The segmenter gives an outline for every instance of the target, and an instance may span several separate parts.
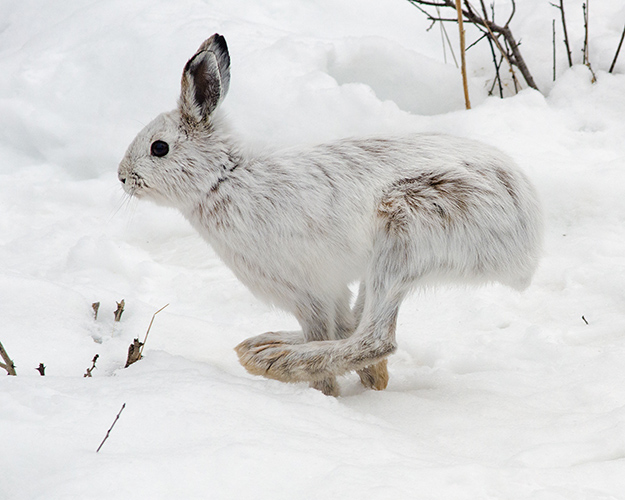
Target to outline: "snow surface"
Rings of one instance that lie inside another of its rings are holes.
[[[551,82],[551,20],[559,14],[546,0],[522,0],[512,26],[542,93],[528,89],[504,100],[486,95],[493,78],[489,49],[479,46],[468,52],[474,110],[464,111],[458,69],[444,61],[439,31],[405,0],[106,0],[2,0],[0,36],[0,339],[16,364],[18,377],[0,377],[0,499],[49,499],[616,499],[625,494],[625,53],[613,74],[607,74],[625,19],[622,0],[591,2],[590,56],[599,81],[593,84],[585,66],[568,69],[562,44],[558,44],[558,80]],[[224,105],[236,130],[254,145],[311,143],[353,135],[412,130],[452,133],[492,143],[512,155],[536,183],[544,201],[546,220],[545,255],[532,286],[521,294],[501,287],[432,289],[411,297],[402,307],[398,328],[399,351],[390,360],[391,383],[385,392],[364,391],[353,374],[341,379],[342,397],[328,398],[304,385],[288,385],[247,375],[231,349],[244,338],[269,330],[296,328],[294,319],[255,300],[176,212],[124,198],[116,177],[117,164],[135,133],[158,113],[175,106],[182,66],[203,40],[216,31],[227,36],[233,61],[231,91]],[[123,370],[128,344],[144,334],[154,311],[170,303],[156,318],[141,362]],[[575,61],[579,63],[583,31],[580,0],[566,2]],[[123,403],[127,406],[101,451],[94,453]],[[126,310],[120,324],[113,323],[115,300],[126,299]],[[100,356],[93,378],[82,378],[96,352]],[[90,307],[95,300],[103,303],[96,322]],[[48,367],[44,378],[35,369],[41,361]],[[496,2],[504,20],[508,1]]]

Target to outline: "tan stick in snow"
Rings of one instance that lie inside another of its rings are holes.
[[[458,20],[460,39],[461,71],[462,71],[463,85],[466,109],[471,109],[468,87],[468,83],[466,65],[466,60],[465,53],[466,49],[465,44],[465,32],[463,26],[463,14],[461,4],[461,0],[456,0],[456,7],[458,18]]]

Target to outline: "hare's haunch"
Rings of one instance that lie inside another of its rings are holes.
[[[339,394],[335,376],[356,370],[365,386],[384,390],[388,380],[386,358],[396,349],[395,328],[398,310],[406,294],[415,287],[454,282],[474,284],[497,281],[520,289],[527,286],[537,264],[541,239],[541,215],[536,193],[526,177],[505,154],[487,145],[456,137],[426,134],[343,140],[318,146],[252,156],[243,152],[220,119],[219,104],[229,90],[230,60],[225,38],[213,34],[184,66],[178,108],[157,117],[137,135],[119,166],[119,178],[128,194],[178,208],[235,274],[256,295],[294,314],[302,327],[302,332],[270,332],[248,339],[235,348],[242,364],[251,373],[287,382],[305,381],[327,394]],[[350,307],[350,283],[361,283],[354,307]]]

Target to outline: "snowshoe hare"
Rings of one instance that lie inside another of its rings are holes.
[[[386,358],[396,350],[395,329],[399,306],[410,289],[440,283],[471,283],[500,282],[520,289],[528,285],[537,264],[541,239],[541,213],[535,190],[509,157],[494,148],[470,140],[441,135],[427,134],[341,140],[317,146],[256,155],[247,154],[223,126],[218,107],[229,89],[230,59],[225,39],[217,33],[204,42],[184,67],[178,108],[154,118],[132,142],[119,166],[118,176],[127,194],[177,208],[254,295],[294,314],[301,326],[302,332],[269,332],[246,340],[235,348],[241,363],[251,373],[286,382],[305,382],[329,395],[338,395],[337,376],[355,369],[366,387],[381,390],[388,384]],[[359,293],[352,308],[349,284],[360,282]]]

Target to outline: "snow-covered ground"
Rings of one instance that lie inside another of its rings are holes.
[[[521,0],[512,27],[543,94],[528,89],[504,100],[486,95],[493,76],[489,50],[477,47],[468,53],[473,110],[464,111],[459,70],[444,63],[439,31],[405,0],[105,0],[2,0],[0,26],[0,340],[16,363],[18,377],[0,377],[0,499],[489,499],[621,499],[625,491],[625,53],[612,75],[607,72],[625,22],[622,0],[591,1],[590,52],[597,83],[583,65],[568,69],[563,44],[558,44],[558,80],[551,82],[551,20],[560,14],[545,0]],[[255,300],[176,212],[124,198],[116,176],[117,163],[135,134],[158,113],[176,105],[181,68],[202,41],[216,31],[227,37],[232,57],[232,86],[225,104],[233,127],[253,145],[310,143],[353,135],[413,130],[452,133],[492,143],[512,155],[535,182],[543,198],[546,220],[545,254],[532,286],[522,294],[495,285],[478,289],[438,288],[414,295],[402,307],[398,328],[399,351],[390,360],[391,383],[385,392],[364,391],[354,375],[341,379],[342,397],[330,399],[304,385],[287,385],[247,375],[231,348],[246,337],[270,330],[296,328],[294,319]],[[581,1],[566,2],[575,60],[579,63],[583,37]],[[170,303],[156,318],[141,361],[123,370],[128,346],[135,337],[143,338],[153,312]],[[126,407],[101,452],[94,453],[124,402]],[[115,325],[112,312],[123,297],[127,305],[121,322]],[[100,356],[92,378],[82,377],[96,352]],[[98,321],[93,320],[91,302],[102,302]],[[509,2],[497,1],[503,20]],[[42,362],[47,366],[45,378],[34,369]]]

